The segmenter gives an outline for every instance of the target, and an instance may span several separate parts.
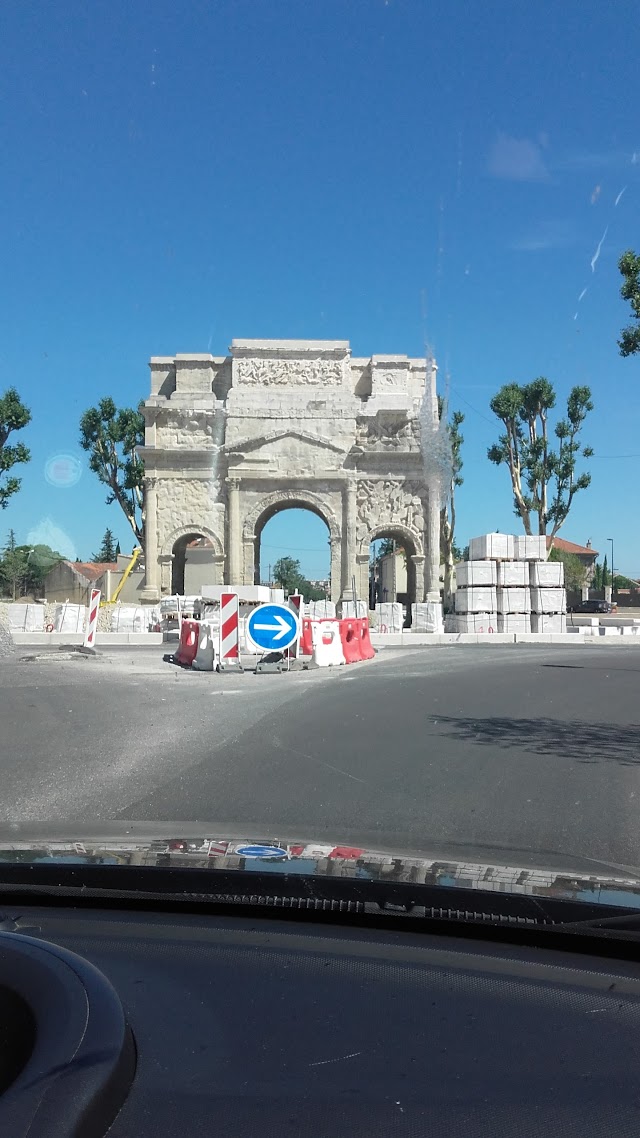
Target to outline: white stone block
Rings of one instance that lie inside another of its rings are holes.
[[[477,633],[481,634],[494,633],[498,630],[496,613],[481,612],[479,613],[458,613],[448,615],[445,623],[445,631],[455,633]]]
[[[54,628],[56,632],[78,633],[84,631],[84,626],[86,611],[85,606],[63,603],[55,605],[54,614]]]
[[[599,630],[601,636],[613,636],[620,637],[620,629],[616,626],[606,625],[602,625]]]
[[[269,586],[255,585],[203,585],[201,589],[201,598],[208,600],[220,601],[222,592],[232,592],[238,595],[239,603],[269,603],[271,599],[271,591]]]
[[[514,540],[515,557],[520,560],[535,561],[545,561],[547,556],[546,541],[545,536],[537,536],[517,535]]]
[[[514,559],[514,536],[498,533],[490,533],[471,539],[469,545],[469,557],[470,561],[490,559]]]
[[[494,586],[497,582],[496,563],[491,560],[461,562],[456,565],[456,585],[457,589],[479,586]]]
[[[532,561],[529,565],[530,579],[530,584],[532,588],[562,588],[564,585],[564,566],[562,562],[536,562]]]
[[[480,613],[495,612],[497,607],[497,590],[493,587],[473,587],[457,590],[455,596],[456,613]]]
[[[508,633],[516,634],[527,633],[531,631],[531,618],[528,614],[522,613],[498,613],[497,618],[497,627],[499,633]]]
[[[404,613],[402,604],[397,602],[381,602],[376,607],[376,613],[378,620],[378,630],[382,633],[393,633],[402,632],[404,621]]]
[[[497,583],[499,588],[519,588],[528,587],[530,583],[529,578],[529,563],[522,561],[505,561],[497,563],[496,567],[497,571]]]
[[[346,600],[342,602],[342,618],[360,618],[368,616],[368,606],[366,602],[362,600],[357,600],[356,605],[351,601]]]
[[[547,634],[566,634],[566,616],[561,613],[534,613],[531,617],[531,630],[534,633]]]
[[[531,611],[535,613],[566,613],[566,591],[562,588],[531,588]]]
[[[44,631],[44,605],[24,603],[9,603],[6,609],[8,616],[8,626],[11,631],[37,632]]]
[[[523,614],[531,612],[531,599],[529,587],[517,588],[497,588],[497,611],[502,614],[519,613]]]

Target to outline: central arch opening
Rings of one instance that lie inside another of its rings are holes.
[[[198,594],[202,585],[215,583],[214,568],[214,549],[210,539],[195,531],[180,537],[172,546],[172,574],[171,589],[172,595],[193,595]]]
[[[377,532],[369,547],[369,607],[374,610],[380,602],[395,602],[403,604],[405,627],[410,627],[412,622],[412,606],[416,600],[416,566],[413,558],[416,553],[415,543],[403,531],[392,527]]]
[[[286,593],[297,591],[304,593],[306,599],[323,599],[331,596],[331,544],[329,526],[319,511],[303,502],[292,501],[270,505],[260,517],[255,528],[255,583],[284,588]]]

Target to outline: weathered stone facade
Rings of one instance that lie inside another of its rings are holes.
[[[260,534],[268,519],[287,506],[308,507],[327,522],[331,551],[331,591],[334,601],[349,593],[354,576],[360,598],[368,595],[369,542],[378,536],[392,535],[407,548],[411,592],[417,601],[438,598],[439,510],[424,481],[420,441],[420,408],[424,397],[433,423],[437,420],[435,364],[396,355],[353,359],[347,341],[275,341],[233,340],[228,358],[188,355],[151,358],[151,394],[144,406],[146,429],[143,455],[146,473],[146,597],[153,600],[172,590],[171,565],[180,544],[196,534],[208,538],[212,549],[212,583],[250,584],[258,579]]]

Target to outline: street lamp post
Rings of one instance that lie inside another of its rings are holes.
[[[614,588],[615,586],[614,577],[614,543],[613,538],[608,538],[607,540],[611,545],[611,590],[612,588],[611,597],[613,601]]]

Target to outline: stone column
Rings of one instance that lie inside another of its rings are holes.
[[[242,540],[240,518],[240,484],[238,479],[227,479],[227,487],[228,569],[229,579],[225,584],[243,584],[242,547]]]
[[[427,525],[426,574],[425,572],[426,601],[439,603],[441,599],[440,594],[439,574],[440,566],[440,497],[437,482],[429,485],[428,500]]]
[[[414,566],[415,584],[415,599],[416,603],[420,603],[424,601],[425,597],[425,559],[424,555],[416,554],[418,555],[411,555],[411,560]]]
[[[144,544],[145,566],[145,585],[142,595],[144,600],[154,602],[158,600],[160,595],[160,576],[157,517],[157,478],[148,476],[145,479],[145,535]]]
[[[343,495],[343,562],[342,599],[352,599],[352,577],[356,576],[357,583],[356,554],[356,533],[357,515],[356,484],[355,479],[349,479],[344,486]]]

